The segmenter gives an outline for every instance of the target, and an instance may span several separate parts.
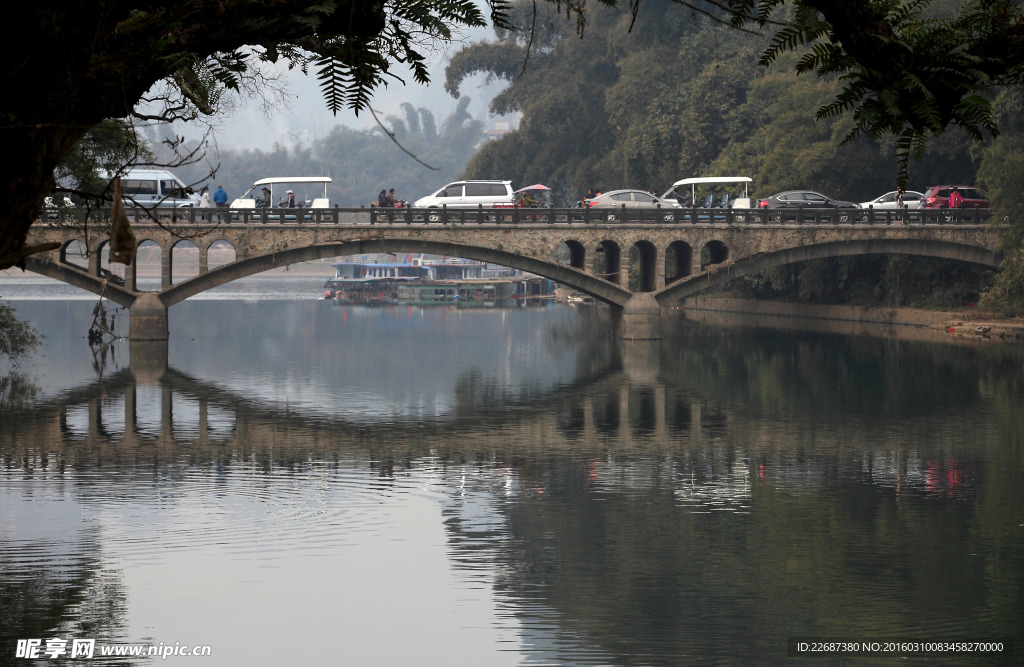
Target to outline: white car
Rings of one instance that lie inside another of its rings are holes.
[[[412,206],[419,208],[428,208],[446,206],[450,208],[475,208],[481,205],[485,208],[513,206],[515,199],[515,195],[510,181],[471,181],[454,182],[449,184],[432,194],[417,200]]]
[[[121,180],[123,200],[126,206],[138,205],[145,207],[159,206],[164,207],[180,207],[199,206],[200,196],[194,193],[170,171],[144,168],[130,168]]]
[[[858,208],[866,209],[870,208],[879,209],[896,209],[896,191],[891,191],[871,201],[858,204]],[[916,191],[906,191],[904,197],[904,205],[909,209],[919,209],[924,195]]]

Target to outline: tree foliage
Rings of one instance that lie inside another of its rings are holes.
[[[996,118],[1003,130],[999,138],[984,149],[978,176],[982,185],[987,188],[996,208],[995,219],[1011,223],[1003,245],[1003,258],[1000,272],[993,286],[983,297],[981,304],[1014,315],[1024,314],[1024,199],[1021,195],[1024,190],[1024,91],[1015,89],[1003,92],[995,101]]]
[[[899,147],[893,137],[879,142],[861,140],[841,146],[856,120],[841,115],[815,121],[815,112],[841,92],[842,81],[794,75],[801,54],[781,53],[774,69],[759,67],[760,54],[773,43],[771,36],[751,36],[706,19],[695,21],[673,12],[668,0],[652,0],[638,16],[632,33],[627,32],[631,18],[609,9],[591,11],[585,39],[575,39],[570,26],[542,13],[537,20],[546,26],[522,79],[513,65],[524,58],[526,46],[521,35],[500,32],[494,41],[472,44],[455,54],[447,71],[447,89],[457,91],[462,79],[477,71],[510,83],[492,102],[493,113],[522,112],[521,129],[483,148],[467,167],[468,178],[510,178],[516,182],[545,182],[561,190],[564,202],[576,201],[590,186],[605,190],[628,186],[662,191],[679,178],[710,175],[745,175],[753,178],[757,195],[767,195],[786,188],[811,188],[839,198],[863,201],[891,189],[899,173],[894,161]],[[931,142],[913,169],[918,189],[941,180],[973,181],[978,161],[963,130],[954,130]],[[520,21],[530,4],[518,3],[511,17]],[[851,163],[870,167],[850,169]]]

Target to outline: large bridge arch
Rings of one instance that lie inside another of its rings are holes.
[[[254,257],[244,258],[173,286],[160,294],[160,299],[164,306],[169,307],[192,296],[232,281],[282,266],[338,256],[377,253],[401,254],[414,252],[461,257],[498,264],[530,272],[561,283],[611,305],[623,307],[632,295],[629,291],[619,286],[564,265],[495,249],[455,243],[407,239],[371,239],[333,242],[289,249]]]
[[[89,274],[86,270],[76,268],[70,265],[30,256],[25,259],[26,270],[67,283],[111,300],[125,307],[130,307],[138,296],[134,293],[110,282]]]
[[[804,245],[768,253],[761,253],[726,264],[711,265],[707,271],[682,279],[655,293],[655,298],[662,307],[672,307],[685,299],[721,286],[731,280],[771,268],[797,262],[836,257],[878,254],[897,254],[950,259],[997,269],[999,262],[998,252],[988,248],[946,241],[922,239],[871,239],[829,242]]]

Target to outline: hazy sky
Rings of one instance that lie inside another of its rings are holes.
[[[274,112],[268,117],[256,102],[248,102],[241,106],[229,117],[222,119],[216,129],[216,140],[220,147],[269,149],[275,141],[290,144],[301,138],[307,142],[330,132],[335,125],[341,124],[356,128],[368,128],[376,124],[368,111],[357,116],[350,111],[339,112],[336,117],[327,110],[315,74],[304,75],[298,70],[283,73],[288,93],[287,108]],[[410,102],[416,107],[427,107],[439,122],[455,109],[456,100],[444,91],[444,70],[450,58],[464,43],[495,38],[490,27],[467,31],[460,42],[453,43],[445,52],[435,54],[430,65],[431,84],[424,86],[413,83],[405,85],[395,81],[377,91],[373,99],[373,109],[384,112],[380,117],[390,114],[400,115],[400,104]],[[475,119],[487,120],[487,104],[507,83],[499,81],[484,86],[485,75],[476,75],[460,85],[460,92],[473,100],[468,110]],[[177,132],[191,138],[196,131],[195,127],[182,127]],[[403,72],[399,75],[408,82],[414,81]]]

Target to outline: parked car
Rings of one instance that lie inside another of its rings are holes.
[[[771,209],[804,207],[815,208],[835,207],[844,208],[856,208],[857,204],[852,202],[836,200],[815,192],[807,191],[788,191],[775,194],[767,198],[758,199],[757,207]]]
[[[632,190],[631,189],[610,191],[592,199],[587,200],[590,207],[601,208],[618,208],[625,204],[627,208],[656,208],[659,204],[663,207],[671,207],[676,206],[675,200],[662,200],[647,192],[640,190]]]
[[[869,208],[880,209],[896,209],[896,197],[897,191],[891,191],[871,201],[860,203],[857,207],[865,209]],[[907,190],[904,194],[903,205],[909,209],[918,209],[924,196],[921,192]]]
[[[481,205],[486,208],[512,206],[516,198],[510,181],[484,181],[462,181],[450,183],[434,193],[415,201],[413,206],[418,208],[439,207],[444,205],[450,208],[475,208]]]
[[[132,168],[121,178],[122,192],[126,207],[136,205],[147,207],[157,206],[166,207],[180,207],[199,206],[200,196],[196,194],[170,171],[144,168]]]
[[[921,208],[929,209],[940,208],[947,208],[949,204],[949,196],[953,187],[957,187],[963,199],[962,208],[969,208],[991,208],[987,193],[971,186],[938,185],[927,188],[923,196]]]

